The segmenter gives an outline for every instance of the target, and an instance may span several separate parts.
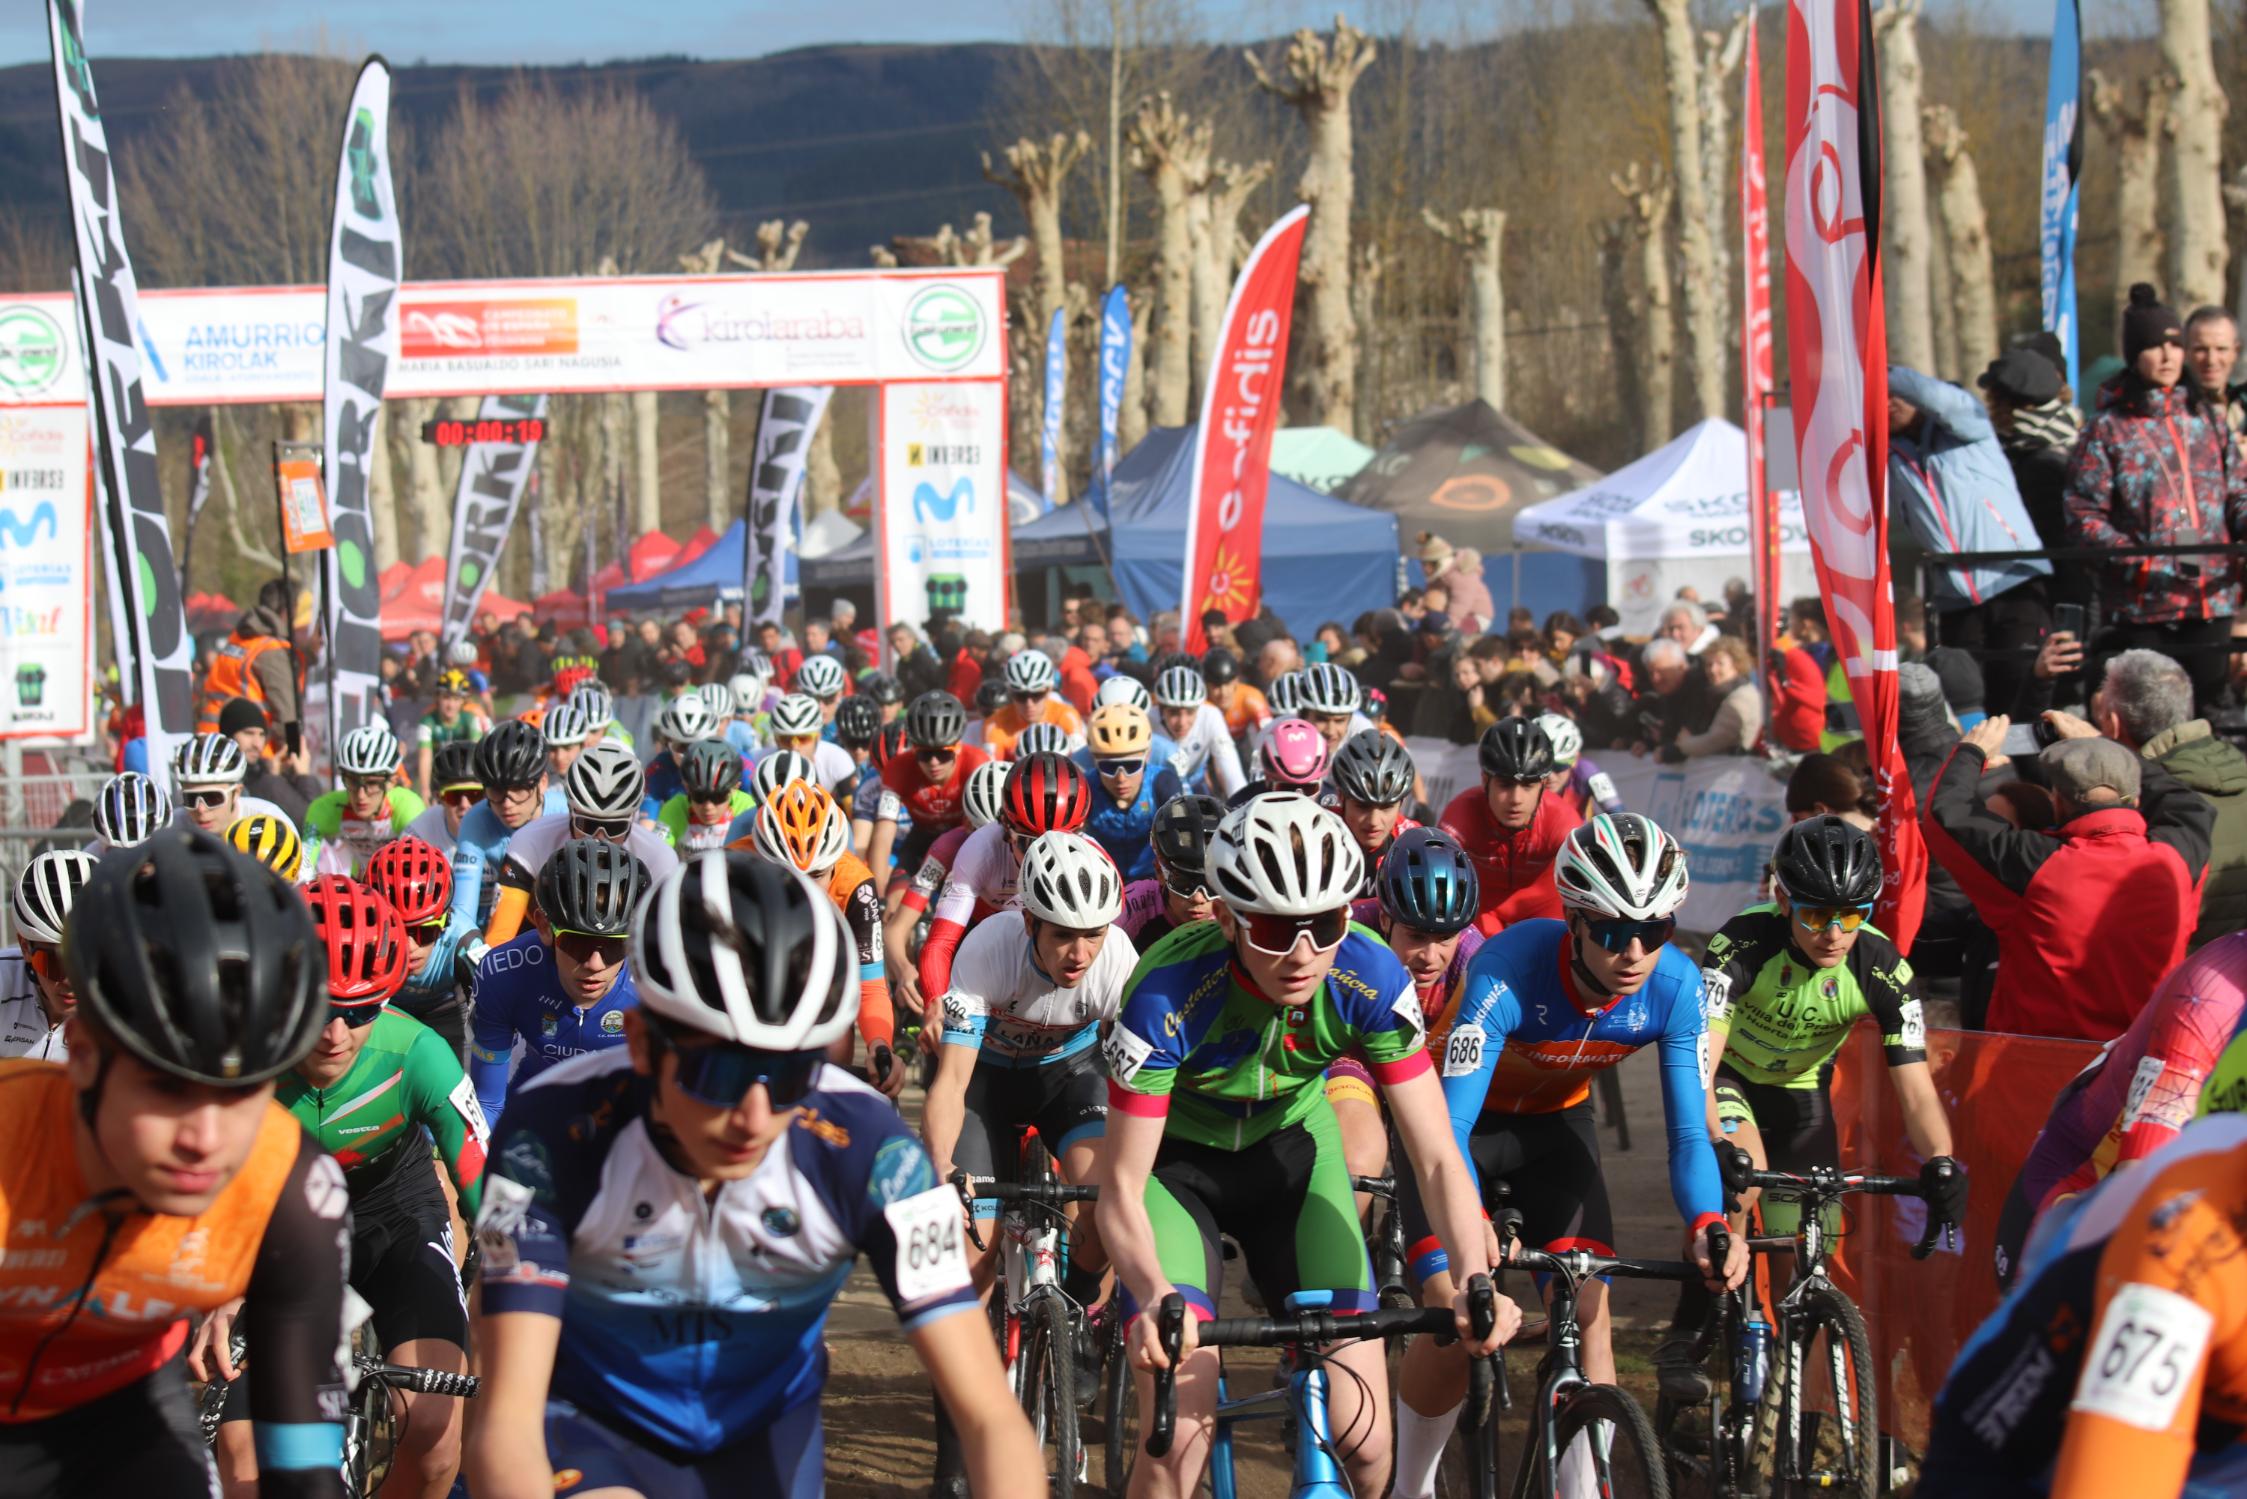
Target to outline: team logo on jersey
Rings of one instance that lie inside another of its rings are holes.
[[[884,1207],[929,1190],[934,1184],[933,1169],[920,1145],[909,1136],[899,1135],[886,1140],[875,1152],[869,1174],[868,1190],[870,1199],[876,1206]]]
[[[323,1153],[311,1160],[304,1180],[307,1203],[314,1215],[323,1220],[340,1220],[348,1209],[349,1193],[341,1167],[332,1156]]]
[[[550,1015],[540,1016],[540,1030],[542,1039],[551,1040],[557,1038],[559,1023],[557,1017]]]
[[[1478,1025],[1469,1024],[1455,1028],[1447,1041],[1440,1076],[1447,1078],[1470,1075],[1480,1068],[1487,1037],[1485,1031]]]
[[[619,1010],[610,1010],[602,1015],[599,1024],[599,1029],[606,1035],[621,1035],[623,1031],[623,1012]]]
[[[784,1205],[776,1205],[765,1209],[760,1218],[761,1225],[768,1234],[782,1238],[795,1236],[801,1226],[800,1218],[794,1210]]]

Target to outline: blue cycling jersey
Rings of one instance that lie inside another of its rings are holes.
[[[727,1181],[711,1196],[663,1157],[648,1128],[649,1086],[620,1052],[566,1062],[523,1089],[497,1131],[478,1226],[486,1313],[534,1312],[562,1320],[550,1392],[625,1432],[698,1456],[744,1440],[819,1396],[826,1369],[822,1343],[826,1311],[863,1252],[907,1331],[977,1306],[965,1263],[959,1199],[936,1179],[925,1151],[885,1098],[828,1065],[786,1135],[743,1179]]]
[[[421,967],[409,975],[394,999],[409,1013],[417,1017],[452,998],[458,991],[458,960],[465,944],[481,942],[481,931],[464,921],[456,918],[451,920]]]
[[[651,822],[659,819],[663,805],[673,796],[683,794],[686,788],[672,750],[664,749],[646,763],[646,791],[642,805],[643,816]]]
[[[488,803],[479,803],[464,814],[452,850],[453,894],[451,908],[454,924],[472,923],[480,932],[487,924],[498,893],[498,873],[515,830],[507,828]],[[565,792],[551,787],[545,794],[540,816],[549,816],[567,812]]]
[[[1082,829],[1110,855],[1126,880],[1150,877],[1155,871],[1151,834],[1154,817],[1161,806],[1184,792],[1178,773],[1161,760],[1150,759],[1136,798],[1128,804],[1117,804],[1101,785],[1090,749],[1077,750],[1071,758],[1094,784],[1091,799],[1093,808]]]
[[[1479,1119],[1554,1112],[1585,1100],[1593,1076],[1646,1045],[1658,1044],[1672,1195],[1680,1214],[1695,1228],[1721,1214],[1723,1188],[1705,1126],[1708,1047],[1700,971],[1679,947],[1663,947],[1654,971],[1637,993],[1599,1004],[1579,994],[1570,966],[1568,926],[1561,920],[1534,919],[1513,924],[1485,942],[1470,964],[1440,1065],[1447,1112],[1471,1177],[1477,1173],[1468,1141]]]
[[[637,1006],[637,994],[628,961],[607,996],[584,1009],[564,994],[554,956],[534,931],[528,931],[488,952],[476,973],[468,1071],[486,1120],[497,1120],[510,1093],[562,1060],[588,1052],[622,1047],[624,1040],[623,1011]],[[524,1052],[512,1086],[509,1080],[510,1060],[517,1037],[524,1042]]]

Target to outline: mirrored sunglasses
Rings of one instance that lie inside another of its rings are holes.
[[[1323,952],[1338,946],[1349,929],[1350,913],[1346,906],[1307,917],[1296,917],[1257,912],[1241,913],[1241,926],[1249,946],[1268,955],[1285,956],[1293,951],[1301,937],[1308,933],[1314,951]]]

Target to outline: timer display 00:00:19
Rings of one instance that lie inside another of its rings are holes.
[[[543,440],[546,423],[542,418],[527,418],[437,419],[424,422],[421,429],[422,441],[441,447],[462,447],[477,443],[529,444]]]

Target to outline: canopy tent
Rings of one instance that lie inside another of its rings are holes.
[[[1727,579],[1750,576],[1745,433],[1738,427],[1718,417],[1698,424],[1662,447],[1588,486],[1520,512],[1512,528],[1518,542],[1546,546],[1605,565],[1604,597],[1618,611],[1626,634],[1651,634],[1662,609],[1682,586],[1693,585],[1703,597],[1718,597]],[[1787,598],[1816,592],[1814,571],[1798,495],[1789,491],[1780,497],[1781,585]]]
[[[442,629],[446,574],[446,559],[435,555],[417,564],[401,564],[379,575],[390,578],[392,586],[382,595],[380,606],[381,637],[387,641],[400,640],[418,631],[437,632]],[[491,612],[503,622],[534,610],[532,606],[487,589],[478,604],[478,613]]]
[[[746,522],[737,519],[699,555],[643,582],[610,589],[605,604],[610,611],[639,611],[681,608],[740,599],[744,561]],[[823,551],[855,545],[861,538],[857,526],[835,511],[813,519],[805,528],[802,551],[792,550],[787,557],[786,580],[791,596],[801,587],[807,554],[815,545]]]
[[[1350,503],[1397,514],[1406,549],[1417,556],[1413,542],[1420,531],[1432,531],[1457,546],[1475,547],[1489,556],[1503,555],[1514,543],[1514,520],[1521,508],[1595,482],[1598,472],[1553,447],[1479,398],[1457,407],[1428,411],[1406,422],[1340,493]]]
[[[1324,426],[1282,428],[1274,434],[1270,459],[1272,472],[1284,475],[1320,493],[1333,496],[1345,487],[1374,457],[1376,451],[1336,428]]]
[[[190,632],[230,631],[242,610],[240,606],[222,594],[199,591],[187,596],[183,605]]]

